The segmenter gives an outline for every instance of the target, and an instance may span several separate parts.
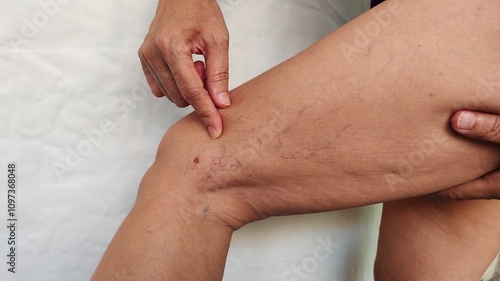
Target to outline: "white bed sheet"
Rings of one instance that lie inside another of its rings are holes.
[[[153,160],[158,142],[168,127],[190,110],[176,108],[164,99],[154,99],[145,83],[136,53],[148,29],[156,8],[155,0],[135,1],[80,1],[64,0],[16,1],[0,0],[2,10],[0,20],[0,103],[0,176],[0,280],[34,280],[47,281],[88,280],[110,240],[134,202],[137,186],[143,174]],[[231,246],[224,280],[252,281],[257,280],[336,280],[363,281],[372,280],[372,265],[375,251],[380,212],[379,205],[329,213],[273,218],[247,226],[235,233]],[[322,0],[219,0],[230,31],[230,86],[235,87],[300,51],[368,8],[368,1]],[[16,274],[7,272],[8,247],[7,165],[10,161],[17,164],[16,223]],[[316,256],[319,248],[326,255]]]

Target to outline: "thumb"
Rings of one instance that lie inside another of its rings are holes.
[[[465,136],[481,140],[495,143],[500,144],[500,116],[486,113],[471,111],[464,111],[466,110],[457,112],[452,116],[451,120],[451,124],[454,130],[459,133]]]
[[[231,102],[228,89],[229,70],[228,63],[228,48],[227,44],[223,44],[210,49],[206,56],[206,86],[209,94],[214,104],[219,108],[225,108],[231,105]]]
[[[484,199],[500,199],[500,170],[497,170],[480,178],[464,184],[439,192],[438,195],[444,197],[456,200]]]

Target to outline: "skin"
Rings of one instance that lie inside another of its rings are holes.
[[[213,139],[222,135],[222,118],[216,108],[227,108],[231,103],[228,91],[228,49],[229,35],[220,8],[215,0],[159,0],[157,11],[144,42],[138,51],[144,73],[154,95],[158,97],[166,96],[170,101],[181,107],[192,105]],[[192,62],[192,54],[202,54],[206,62],[206,77],[200,79]]]
[[[498,93],[497,75],[500,71],[500,41],[499,2],[494,0],[455,1],[452,7],[444,0],[397,1],[393,0],[378,6],[373,13],[394,10],[391,22],[372,38],[366,47],[347,52],[345,46],[356,41],[356,31],[374,22],[373,14],[368,13],[347,24],[302,53],[232,91],[232,107],[221,111],[225,126],[225,134],[215,141],[210,141],[199,118],[192,113],[171,127],[161,142],[155,163],[143,178],[135,205],[112,241],[94,275],[94,280],[221,280],[230,239],[233,231],[248,223],[271,216],[328,211],[380,202],[392,201],[437,192],[465,183],[494,170],[500,165],[499,147],[461,138],[449,128],[449,116],[474,101],[477,111],[499,111],[500,96],[492,94],[476,96],[470,94],[493,87]],[[425,161],[406,163],[422,156]]]
[[[459,111],[452,116],[451,120],[452,128],[458,133],[471,138],[494,143],[500,146],[500,116],[483,112],[463,111]],[[500,199],[500,171],[497,170],[478,179],[441,192],[440,194],[445,197],[462,200],[473,199]]]
[[[139,51],[142,67],[153,94],[158,97],[166,97],[180,107],[184,107],[191,104],[212,138],[218,138],[222,133],[222,118],[216,108],[227,108],[231,103],[228,93],[228,49],[229,35],[221,12],[215,0],[206,1],[194,0],[187,1],[165,0],[159,0],[157,11],[145,40]],[[500,170],[465,185],[441,193],[454,199],[500,199],[500,188],[497,183],[500,179]],[[459,133],[476,139],[481,137],[485,140],[498,143],[498,115],[488,115],[476,112],[479,116],[475,128],[458,129],[456,122],[463,111],[456,113],[452,119],[453,128]],[[195,62],[194,68],[199,75],[199,79],[195,74],[191,60],[191,53],[203,54],[207,62],[206,66],[201,62]],[[479,129],[489,130],[495,139],[488,139],[489,135],[477,135]],[[477,126],[492,126],[481,128]],[[191,11],[187,15],[184,11]]]
[[[500,250],[500,201],[490,201],[454,201],[428,196],[397,201],[384,204],[375,269],[375,281],[406,280],[410,281],[449,280],[460,281],[479,280]]]
[[[470,200],[471,198],[482,199],[499,198],[499,172],[495,171],[487,176],[441,192],[434,196],[427,196],[385,203],[380,228],[378,250],[374,270],[375,281],[406,280],[416,281],[437,280],[453,280],[458,281],[479,280],[486,269],[500,250],[500,201]],[[459,111],[451,116],[451,126],[457,132],[469,137],[500,144],[498,133],[499,116],[481,112]],[[470,199],[467,201],[451,201],[446,198],[460,199]]]

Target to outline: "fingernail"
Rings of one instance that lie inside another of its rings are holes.
[[[223,105],[230,106],[231,104],[230,98],[228,93],[226,92],[222,92],[220,93],[219,93],[217,98],[219,102],[223,104]]]
[[[458,129],[465,130],[471,130],[474,125],[476,118],[476,114],[472,113],[474,112],[465,111],[463,112],[462,112],[458,119],[457,124]]]
[[[208,128],[209,134],[212,139],[216,139],[221,135],[220,131],[215,128],[216,127],[210,126]]]

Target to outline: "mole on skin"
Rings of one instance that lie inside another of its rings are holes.
[[[197,164],[199,163],[199,158],[197,157],[196,156],[193,160],[194,163]]]

